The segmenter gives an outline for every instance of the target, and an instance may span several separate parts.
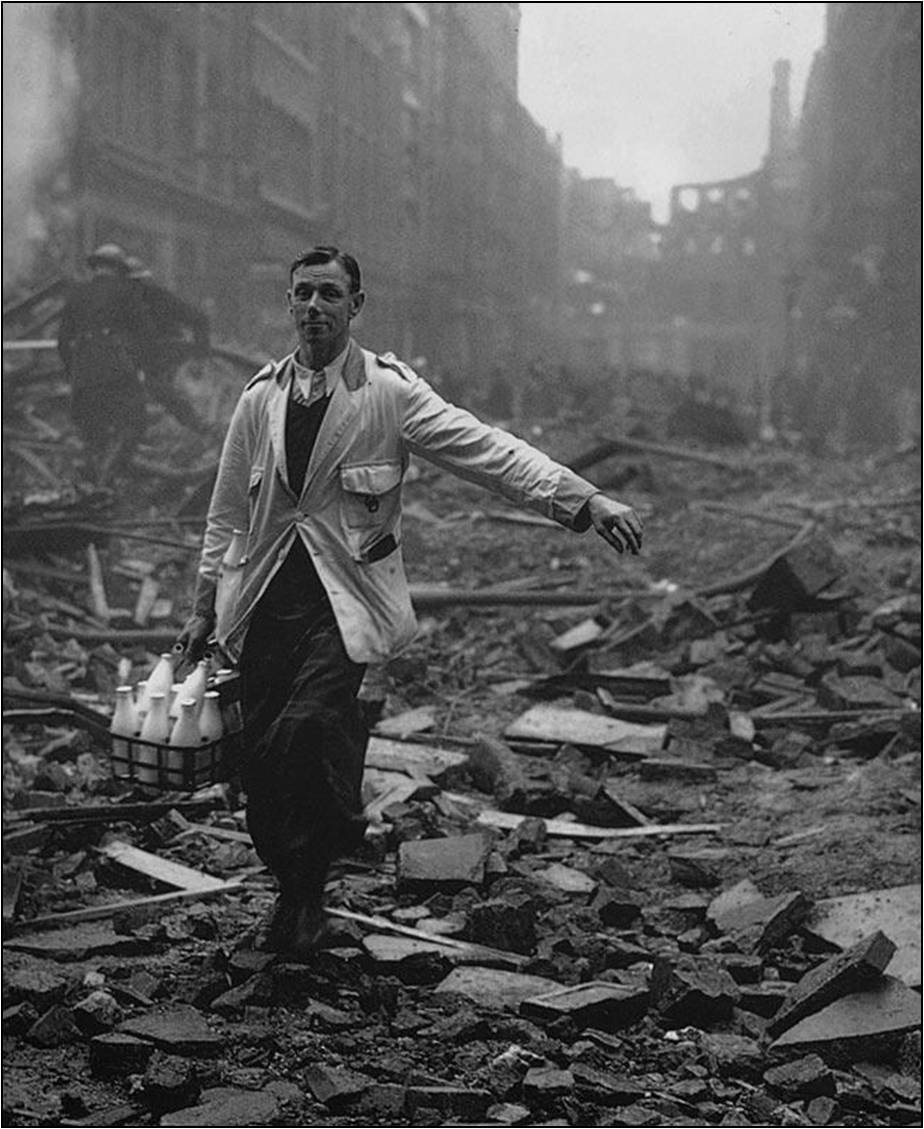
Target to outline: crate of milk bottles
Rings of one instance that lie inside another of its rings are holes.
[[[116,689],[116,703],[111,724],[111,762],[114,776],[164,790],[193,790],[228,778],[232,774],[239,752],[241,723],[239,677],[232,669],[211,670],[208,659],[198,662],[181,684],[174,681],[174,671],[179,655],[162,654],[147,679],[136,686],[124,685]]]

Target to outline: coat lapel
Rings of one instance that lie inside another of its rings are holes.
[[[280,480],[291,490],[288,483],[285,439],[286,415],[289,396],[289,385],[292,375],[292,360],[291,356],[283,361],[275,377],[271,403],[269,409],[269,429],[273,449],[276,472]]]
[[[317,438],[310,456],[305,478],[303,496],[311,489],[314,480],[335,454],[340,442],[359,410],[366,378],[364,357],[361,348],[351,340],[341,379],[337,384],[319,430]]]

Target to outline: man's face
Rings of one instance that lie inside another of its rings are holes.
[[[350,321],[360,312],[364,298],[362,292],[351,293],[349,275],[339,263],[334,261],[324,264],[301,266],[293,273],[290,289],[287,293],[288,307],[307,358],[322,363],[334,358],[346,346],[349,336]]]

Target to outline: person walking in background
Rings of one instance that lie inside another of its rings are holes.
[[[125,252],[117,244],[109,243],[97,247],[86,259],[92,273],[90,279],[74,284],[67,297],[59,323],[58,348],[70,382],[72,420],[83,444],[90,479],[101,485],[117,467],[124,466],[143,436],[146,422],[146,399],[140,372],[141,343],[150,339],[155,330],[149,314],[129,276]]]
[[[146,389],[152,398],[158,402],[182,425],[201,434],[208,434],[212,428],[200,419],[192,406],[175,384],[179,368],[190,359],[207,357],[210,350],[209,322],[205,313],[180,298],[154,280],[152,273],[139,257],[127,256],[128,276],[139,295],[148,315],[148,333],[139,339],[141,364]]]

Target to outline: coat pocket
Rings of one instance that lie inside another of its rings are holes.
[[[402,474],[402,463],[396,460],[340,466],[341,500],[340,505],[342,527],[349,552],[355,561],[365,561],[368,548],[389,533],[395,534],[398,530]]]
[[[344,525],[348,530],[367,530],[380,528],[393,516],[397,505],[402,475],[402,467],[400,461],[389,461],[340,466],[340,483],[342,491],[341,511]]]

